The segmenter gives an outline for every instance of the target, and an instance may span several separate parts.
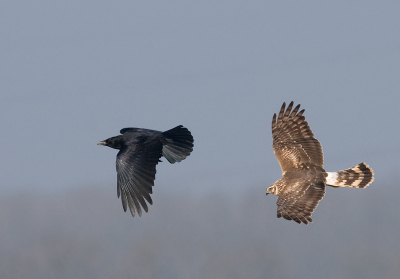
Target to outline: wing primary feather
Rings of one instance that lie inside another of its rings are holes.
[[[272,131],[276,126],[276,113],[274,113],[272,121]]]
[[[283,116],[286,104],[285,102],[284,102],[279,113],[278,118],[278,123],[279,121],[280,120],[281,120]]]
[[[300,104],[298,104],[295,108],[294,110],[293,108],[293,110],[289,117],[292,118],[295,116],[298,111],[300,107]]]
[[[288,106],[285,112],[284,117],[285,118],[287,118],[288,117],[293,106],[293,100]]]
[[[125,213],[127,209],[127,202],[126,198],[127,200],[126,194],[123,190],[122,188],[121,191],[122,189],[121,193],[122,191],[121,196],[121,200],[124,211]]]
[[[139,216],[141,216],[141,214],[140,207],[136,207],[135,199],[128,193],[127,198],[128,196],[128,203],[131,214],[134,218],[135,214],[135,208],[137,211]]]
[[[305,109],[303,109],[296,115],[300,117],[301,116],[302,116],[305,111]],[[304,119],[305,119],[305,118],[304,117]]]
[[[146,203],[141,192],[140,192],[138,188],[132,187],[131,188],[131,192],[135,193],[134,194],[134,196],[135,198],[136,196],[137,200],[145,211],[146,212],[148,212],[147,204]],[[136,207],[140,208],[139,206]],[[141,216],[140,213],[139,215]],[[135,204],[136,206],[136,203]]]

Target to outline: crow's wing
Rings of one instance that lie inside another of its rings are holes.
[[[162,144],[157,138],[139,138],[135,143],[122,148],[121,149],[117,156],[116,162],[117,178],[117,191],[118,197],[121,197],[123,208],[126,212],[128,203],[128,206],[133,217],[136,211],[140,217],[142,213],[141,206],[147,213],[148,209],[146,201],[152,205],[152,200],[150,196],[154,183],[156,171],[156,166],[162,154]]]

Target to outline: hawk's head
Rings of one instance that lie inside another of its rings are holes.
[[[266,189],[266,195],[270,194],[274,194],[275,196],[275,190],[276,188],[274,184],[272,185]]]

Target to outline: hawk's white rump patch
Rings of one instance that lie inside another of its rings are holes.
[[[327,172],[328,176],[326,178],[326,184],[331,185],[335,185],[338,181],[338,176],[337,172]]]

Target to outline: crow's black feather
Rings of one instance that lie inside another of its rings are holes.
[[[160,158],[163,156],[171,163],[179,162],[189,156],[193,149],[193,138],[189,130],[180,125],[172,129],[165,132],[139,128],[125,128],[120,131],[121,135],[107,139],[98,143],[99,145],[103,145],[120,150],[117,156],[116,164],[117,176],[117,194],[121,199],[124,211],[129,209],[133,217],[137,211],[140,217],[142,213],[142,207],[147,213],[148,209],[146,201],[152,205],[152,200],[150,196],[154,183],[156,171],[156,165],[161,162]]]

